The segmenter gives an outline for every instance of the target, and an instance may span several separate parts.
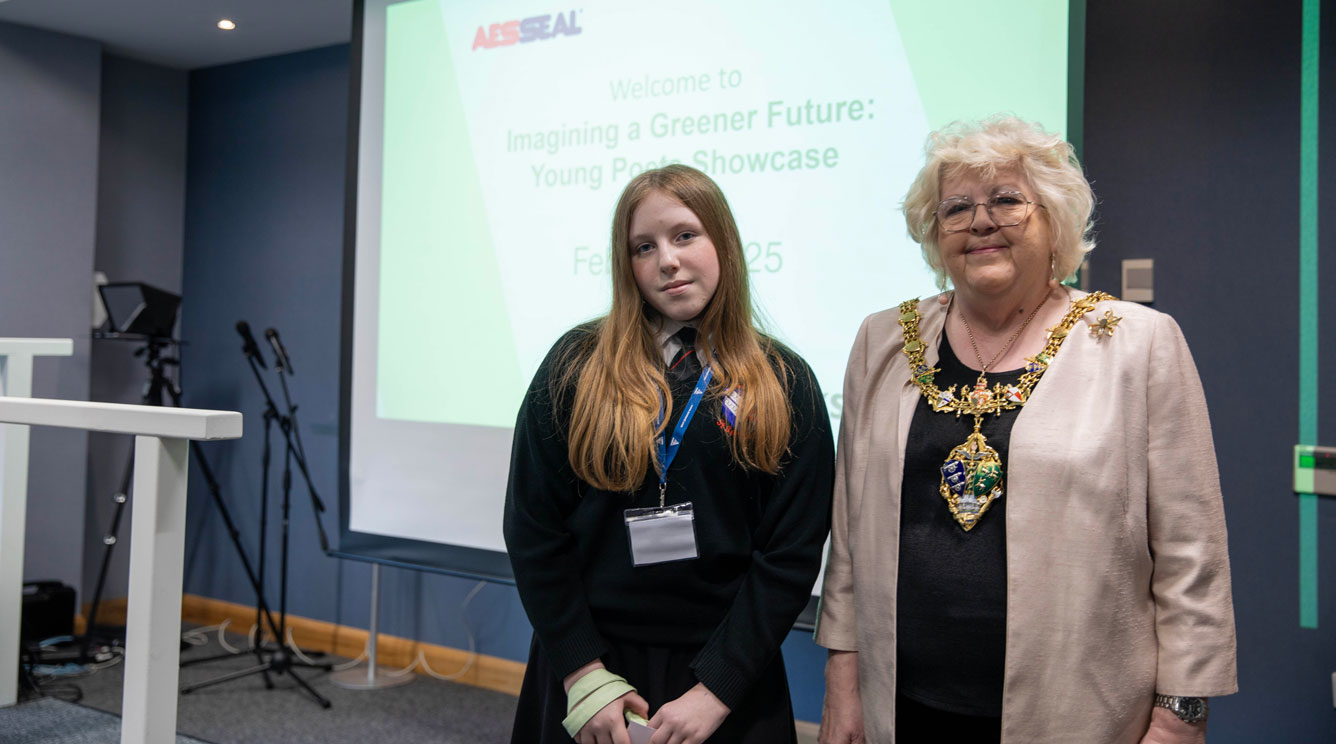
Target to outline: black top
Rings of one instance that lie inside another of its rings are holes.
[[[1005,656],[1006,570],[1005,516],[1009,435],[1020,409],[985,416],[980,430],[1003,464],[1003,497],[994,501],[968,533],[954,520],[940,491],[941,467],[952,449],[964,443],[973,430],[974,417],[933,411],[926,398],[920,395],[909,430],[901,495],[901,524],[897,594],[897,688],[899,693],[930,707],[966,715],[1001,716]],[[941,389],[963,385],[972,388],[979,374],[960,362],[943,333],[935,383]],[[1023,370],[987,374],[987,385],[1017,383]]]
[[[727,428],[715,383],[691,422],[668,474],[666,504],[693,502],[698,559],[633,567],[623,513],[626,508],[658,507],[658,476],[652,467],[635,493],[603,492],[576,478],[568,463],[566,431],[574,392],[563,395],[563,409],[554,412],[549,385],[564,346],[588,338],[588,328],[577,328],[558,341],[533,379],[517,418],[503,529],[522,603],[558,679],[606,653],[605,638],[657,645],[701,648],[691,665],[696,678],[729,707],[735,707],[772,658],[810,597],[829,527],[834,465],[829,419],[818,383],[801,357],[781,348],[787,374],[793,435],[779,475],[744,470],[731,460]],[[670,381],[673,397],[671,429],[696,383]]]

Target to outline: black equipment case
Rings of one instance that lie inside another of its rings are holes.
[[[73,634],[75,611],[75,589],[58,581],[24,582],[22,599],[21,638],[23,642],[36,642],[58,636],[68,636]]]

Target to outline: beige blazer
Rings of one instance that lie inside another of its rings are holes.
[[[1148,726],[1153,694],[1219,696],[1237,691],[1235,638],[1223,508],[1207,408],[1197,372],[1179,327],[1169,316],[1133,303],[1106,300],[1075,326],[1014,423],[1006,465],[1007,615],[1002,744],[1136,744]],[[857,651],[865,734],[871,744],[894,742],[896,586],[903,458],[912,416],[921,394],[910,380],[897,308],[870,315],[860,328],[847,369],[838,449],[831,550],[826,571],[815,640],[829,649]],[[946,308],[933,298],[922,301],[920,329],[929,365],[936,361]],[[1122,319],[1111,337],[1093,338],[1084,325],[1109,310]]]

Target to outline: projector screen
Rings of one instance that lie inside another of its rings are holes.
[[[936,290],[916,244],[908,239],[898,205],[920,165],[927,132],[951,121],[1007,111],[1065,133],[1068,122],[1069,17],[1066,0],[1024,0],[1004,5],[967,0],[944,5],[924,0],[838,0],[780,5],[750,0],[684,0],[670,4],[596,0],[562,8],[528,1],[367,0],[359,5],[355,178],[355,227],[349,230],[345,282],[343,480],[340,552],[504,580],[509,576],[500,527],[513,424],[524,390],[552,343],[571,326],[606,312],[610,301],[610,218],[623,185],[641,170],[679,161],[712,175],[729,199],[741,231],[758,315],[768,331],[801,354],[814,369],[837,429],[845,363],[858,326],[867,314]]]

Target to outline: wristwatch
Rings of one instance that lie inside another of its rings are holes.
[[[1207,720],[1209,706],[1207,699],[1198,697],[1172,696],[1157,694],[1154,697],[1154,706],[1167,708],[1183,721],[1189,723],[1203,722]]]

